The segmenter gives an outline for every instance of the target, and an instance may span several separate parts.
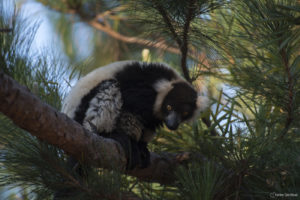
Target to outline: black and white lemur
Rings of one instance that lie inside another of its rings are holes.
[[[91,72],[79,80],[77,84],[74,86],[65,100],[62,111],[82,125],[87,129],[104,137],[108,137],[116,140],[122,145],[128,158],[127,169],[132,169],[137,167],[144,168],[149,164],[149,152],[147,148],[147,143],[153,138],[156,129],[164,124],[171,130],[177,129],[180,123],[191,119],[207,107],[207,98],[201,95],[186,81],[174,70],[165,64],[157,63],[147,63],[135,61],[123,61],[113,63],[95,70]]]

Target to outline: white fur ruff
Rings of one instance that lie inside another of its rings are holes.
[[[116,73],[117,72],[121,70],[127,65],[135,61],[121,61],[119,62],[115,62],[105,66],[99,68],[89,73],[78,81],[77,83],[72,89],[69,94],[66,98],[63,104],[62,111],[63,113],[67,114],[70,118],[74,118],[75,112],[77,108],[80,104],[82,98],[91,91],[92,87],[93,88],[101,82],[105,80],[113,78]]]
[[[156,90],[157,94],[153,109],[154,114],[158,117],[160,118],[161,116],[161,110],[162,104],[164,100],[167,95],[173,88],[173,84],[179,82],[184,82],[184,81],[181,77],[177,76],[176,79],[169,81],[164,79],[162,80],[157,81],[154,85],[154,89]]]

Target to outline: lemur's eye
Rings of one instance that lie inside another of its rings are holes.
[[[168,111],[171,111],[172,110],[172,106],[171,105],[167,105],[167,107],[166,107]]]

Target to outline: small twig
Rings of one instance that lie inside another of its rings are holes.
[[[285,70],[288,80],[288,99],[287,112],[287,116],[284,129],[280,137],[281,138],[283,138],[286,133],[287,133],[290,126],[293,120],[293,101],[294,97],[293,88],[294,82],[291,74],[291,70],[289,64],[287,53],[283,48],[281,51],[280,49],[280,54],[284,64]]]
[[[204,124],[209,128],[211,127],[211,122],[209,118],[203,117],[201,119]],[[217,136],[218,134],[215,129],[213,129],[209,132],[211,132],[211,136]]]

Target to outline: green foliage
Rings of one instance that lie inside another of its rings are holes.
[[[182,199],[191,200],[207,200],[216,199],[218,194],[220,194],[224,187],[224,176],[222,171],[219,167],[215,166],[215,162],[208,162],[204,163],[198,164],[193,164],[187,168],[179,168],[177,173],[178,179],[178,189]]]
[[[146,0],[113,2],[109,1],[71,1],[49,1],[39,0],[52,9],[67,13],[74,12],[78,14],[75,19],[69,15],[56,18],[56,29],[61,35],[65,50],[73,69],[69,72],[70,67],[55,58],[55,50],[30,55],[33,39],[39,23],[33,23],[29,20],[22,19],[20,14],[12,14],[0,3],[0,29],[12,27],[12,32],[4,33],[0,32],[0,69],[29,88],[44,101],[59,109],[66,88],[64,79],[71,83],[74,77],[81,76],[100,64],[105,64],[111,61],[130,58],[140,59],[143,46],[134,44],[126,44],[101,33],[93,32],[92,42],[88,46],[92,49],[88,59],[77,58],[82,54],[73,45],[80,39],[74,37],[74,25],[70,23],[74,19],[76,23],[92,21],[96,14],[100,14],[99,23],[105,22],[116,32],[130,36],[149,37],[158,43],[162,41],[171,46],[177,46],[182,56],[185,42],[189,53],[186,63],[190,73],[194,78],[203,73],[210,75],[206,80],[211,81],[208,93],[211,94],[211,109],[202,114],[195,122],[181,125],[177,131],[172,131],[162,128],[155,140],[150,146],[153,152],[190,152],[188,160],[176,171],[177,181],[172,185],[161,185],[157,183],[146,183],[112,170],[95,169],[89,170],[88,180],[79,184],[77,174],[67,168],[64,155],[62,151],[37,140],[28,133],[17,128],[5,116],[0,116],[0,185],[21,188],[24,198],[33,199],[50,199],[56,189],[76,188],[79,194],[71,199],[118,199],[128,192],[136,193],[141,199],[174,200],[239,199],[268,199],[272,193],[283,194],[288,193],[300,195],[299,130],[300,87],[298,82],[300,69],[299,58],[300,36],[299,32],[300,6],[298,0],[244,0],[222,1],[217,0],[181,1],[150,1]],[[182,63],[178,65],[178,55],[147,47],[150,51],[149,60],[166,62],[182,67]],[[206,54],[206,61],[199,59],[198,54]],[[209,123],[203,123],[203,118],[209,119]],[[186,31],[188,20],[191,26]],[[194,66],[196,74],[192,73]]]
[[[198,44],[207,44],[211,39],[212,33],[206,29],[206,24],[210,21],[209,13],[210,13],[224,5],[225,1],[214,0],[210,1],[205,0],[189,1],[172,0],[168,1],[159,0],[153,1],[147,1],[141,0],[139,1],[133,1],[129,4],[132,9],[133,19],[134,22],[139,22],[144,25],[142,30],[146,33],[152,33],[152,36],[162,36],[172,43],[174,42],[178,43],[183,38],[186,33],[185,27],[187,21],[191,21],[190,33],[188,34],[189,40],[190,40]],[[178,44],[180,49],[182,47]]]
[[[49,49],[44,52],[35,52],[31,51],[33,39],[34,39],[36,31],[39,26],[39,22],[30,22],[30,19],[22,19],[22,13],[13,12],[13,6],[10,11],[4,7],[6,0],[0,4],[0,28],[3,29],[8,28],[12,30],[7,33],[1,33],[0,36],[1,47],[0,58],[0,70],[9,75],[20,83],[26,86],[47,103],[59,109],[62,101],[61,97],[63,90],[59,84],[64,74],[64,70],[57,70],[64,64],[59,59],[55,58],[55,54],[53,50]],[[30,57],[29,52],[30,52],[36,55]]]
[[[1,141],[0,143],[1,147],[0,161],[2,164],[0,168],[0,186],[8,186],[12,188],[21,188],[28,189],[35,194],[31,198],[36,197],[33,199],[48,199],[52,193],[51,189],[46,188],[45,185],[51,184],[51,181],[59,181],[61,177],[58,175],[57,171],[61,166],[62,160],[62,151],[38,141],[29,134],[13,126],[13,124],[8,119],[1,115],[0,121],[1,129],[0,135]]]
[[[297,121],[297,117],[295,114],[299,109],[299,99],[298,94],[299,88],[298,84],[299,74],[299,57],[298,53],[299,49],[299,27],[292,21],[297,19],[300,13],[295,10],[299,6],[297,1],[256,1],[235,1],[231,4],[234,15],[228,13],[225,19],[230,29],[228,33],[227,44],[224,48],[225,57],[230,58],[228,68],[232,75],[232,82],[240,87],[246,93],[255,96],[263,96],[268,102],[276,107],[275,111],[284,111],[288,117]],[[291,124],[293,120],[288,119],[287,125]]]

